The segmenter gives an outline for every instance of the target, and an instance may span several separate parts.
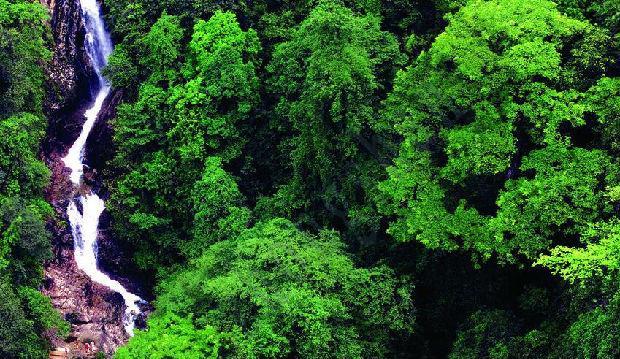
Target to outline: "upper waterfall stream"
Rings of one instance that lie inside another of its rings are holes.
[[[67,213],[74,238],[74,255],[77,266],[87,274],[93,281],[121,294],[126,306],[124,321],[125,331],[132,336],[136,317],[140,312],[138,304],[142,299],[126,290],[118,281],[112,279],[98,268],[97,261],[98,246],[97,242],[99,219],[105,207],[104,201],[93,191],[87,189],[87,193],[80,195],[71,201],[67,209]],[[91,59],[98,78],[96,86],[97,94],[93,105],[84,114],[86,120],[79,136],[63,159],[66,166],[71,169],[70,179],[75,186],[80,187],[84,170],[84,155],[86,142],[106,98],[111,90],[110,86],[100,73],[113,49],[110,37],[105,28],[98,3],[94,0],[81,0],[82,14],[86,27],[86,49]],[[81,204],[81,214],[78,207],[77,202]]]

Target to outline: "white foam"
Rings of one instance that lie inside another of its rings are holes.
[[[143,300],[140,297],[127,291],[118,281],[112,279],[98,268],[97,261],[98,245],[97,247],[98,225],[100,216],[105,208],[104,201],[99,198],[96,194],[92,193],[79,197],[82,207],[82,214],[79,213],[78,207],[73,200],[66,211],[71,224],[74,241],[74,255],[78,268],[85,272],[93,281],[102,285],[120,294],[123,298],[126,306],[124,322],[125,328],[128,334],[133,335],[134,323],[136,315],[140,313],[140,309],[137,304]]]

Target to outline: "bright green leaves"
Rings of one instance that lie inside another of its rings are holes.
[[[44,66],[51,56],[48,46],[48,13],[38,2],[0,0],[0,358],[36,358],[47,356],[47,340],[66,333],[68,326],[53,308],[49,300],[37,290],[41,283],[44,261],[51,258],[50,234],[45,225],[54,215],[50,205],[43,200],[43,190],[47,185],[51,173],[38,156],[47,125],[42,108],[44,93]]]
[[[26,197],[30,197],[39,193],[46,186],[49,176],[49,169],[38,158],[39,143],[45,134],[45,120],[32,114],[23,113],[4,119],[0,119],[0,138],[4,139],[0,143],[0,192],[12,195],[20,195]]]
[[[227,82],[226,86],[218,87],[215,82],[209,87],[210,93],[216,96],[231,97],[239,93],[235,89],[248,80],[252,80],[256,57],[260,49],[257,35],[254,30],[243,31],[240,27],[234,14],[227,12],[217,12],[207,21],[199,20],[194,27],[194,32],[189,47],[194,68],[188,68],[189,72],[195,72],[207,78],[218,78],[223,77],[222,83]],[[226,72],[227,66],[237,71]],[[220,61],[223,57],[231,61]],[[244,57],[250,61],[243,61]]]
[[[180,24],[180,18],[168,15],[164,12],[161,16],[143,36],[135,33],[130,35],[134,40],[117,44],[103,72],[115,87],[122,87],[136,90],[141,80],[146,80],[146,83],[157,86],[170,86],[179,76],[182,51],[182,42],[184,31]],[[141,4],[131,4],[128,8],[132,14],[123,16],[125,21],[130,20],[142,12]],[[143,21],[139,27],[146,26]],[[118,22],[117,27],[123,27]]]
[[[498,62],[498,66],[506,70],[515,81],[525,81],[534,78],[536,75],[546,79],[552,80],[557,78],[559,74],[559,66],[561,61],[560,54],[557,50],[556,45],[549,42],[544,42],[540,37],[531,42],[518,44],[511,47],[502,55],[504,55]]]
[[[448,227],[444,219],[448,216],[448,212],[444,210],[442,205],[445,195],[444,191],[433,181],[434,177],[431,167],[431,161],[427,153],[417,151],[411,148],[405,140],[401,149],[401,157],[398,158],[395,166],[388,168],[389,180],[379,184],[380,191],[387,196],[381,198],[389,197],[389,201],[379,203],[379,209],[383,212],[387,212],[397,214],[398,218],[389,229],[389,233],[400,240],[405,241],[415,237],[430,248],[445,248],[456,249],[457,245],[448,233]]]
[[[0,278],[0,356],[8,358],[42,358],[49,354],[46,345],[46,341],[35,330],[35,323],[30,315],[28,305],[24,306],[14,284],[6,277],[3,274]]]
[[[0,194],[0,274],[11,273],[14,284],[36,286],[40,281],[43,261],[51,257],[50,235],[45,227],[46,221],[52,218],[53,212],[50,205],[41,199],[26,200],[19,197],[7,197]]]
[[[585,284],[589,279],[596,277],[607,277],[611,279],[616,277],[620,268],[620,225],[615,221],[611,221],[590,226],[582,231],[582,235],[587,246],[584,248],[575,248],[560,246],[553,249],[549,255],[541,256],[537,264],[550,268],[552,272],[560,275],[567,280],[571,282],[580,281]]]
[[[584,114],[588,107],[584,104],[583,95],[573,90],[561,91],[557,91],[539,83],[525,84],[522,89],[525,96],[525,102],[519,106],[522,116],[528,120],[531,124],[531,129],[529,129],[529,134],[536,143],[544,143],[552,146],[559,142],[570,146],[570,139],[564,136],[560,132],[560,125],[569,125],[575,128],[585,124]]]
[[[114,87],[118,88],[125,87],[130,87],[135,85],[135,82],[139,75],[137,67],[133,63],[130,53],[125,45],[120,44],[115,46],[114,51],[109,58],[107,66],[104,69],[104,74]]]
[[[506,81],[512,78],[517,81],[522,81],[539,76],[549,79],[556,78],[559,72],[561,40],[586,27],[584,23],[559,15],[553,3],[536,1],[514,1],[474,1],[465,6],[455,15],[449,17],[450,23],[445,32],[438,37],[429,53],[435,66],[449,62],[454,62],[457,71],[465,78],[475,81],[487,81],[486,77],[502,77],[495,79]]]
[[[45,133],[45,120],[38,116],[27,113],[22,113],[0,120],[0,157],[0,272],[7,270],[12,273],[14,281],[19,284],[30,285],[38,285],[42,261],[50,256],[49,234],[45,227],[45,221],[52,217],[52,211],[49,205],[40,198],[43,189],[48,183],[50,172],[43,162],[38,159],[39,144]]]
[[[200,331],[215,327],[221,336],[229,339],[228,348],[234,356],[257,358],[273,357],[284,358],[294,354],[306,358],[320,357],[337,358],[381,357],[387,354],[387,343],[393,335],[406,335],[411,329],[413,319],[409,287],[396,278],[389,268],[356,269],[351,261],[343,252],[343,245],[336,233],[327,231],[315,236],[300,231],[288,220],[274,219],[241,232],[239,236],[211,245],[193,266],[166,281],[162,286],[154,321],[160,316],[185,316],[193,312],[193,324]],[[157,334],[158,326],[156,321],[149,331]],[[165,331],[175,333],[181,329],[171,326]]]
[[[151,28],[142,40],[142,45],[145,49],[145,54],[140,60],[140,64],[148,69],[151,75],[150,76],[149,82],[156,83],[160,81],[166,81],[171,82],[175,80],[177,75],[175,70],[178,65],[178,61],[181,54],[181,40],[183,36],[183,30],[179,24],[179,19],[173,16],[163,14]]]
[[[619,153],[620,149],[620,79],[616,78],[601,78],[596,85],[589,89],[587,96],[587,101],[591,112],[595,114],[598,122],[602,125],[602,134],[605,144],[615,153]]]
[[[482,102],[475,111],[475,119],[473,123],[448,129],[442,130],[441,136],[445,142],[445,153],[448,157],[448,162],[441,172],[442,177],[456,183],[460,182],[469,176],[486,175],[495,175],[505,172],[510,165],[513,156],[516,152],[516,147],[512,122],[502,122],[498,111],[492,105]]]
[[[365,17],[355,16],[352,11],[344,7],[324,2],[316,8],[294,33],[291,40],[277,46],[273,61],[269,67],[274,74],[272,81],[273,91],[282,96],[279,108],[296,130],[304,132],[303,122],[314,117],[313,122],[323,120],[325,126],[332,127],[331,123],[343,122],[348,135],[357,134],[365,127],[373,124],[373,102],[377,102],[376,91],[379,87],[377,77],[378,67],[398,59],[398,49],[394,38],[387,33],[380,31],[377,19],[370,16]]]
[[[260,47],[256,33],[252,30],[242,31],[233,13],[216,12],[208,21],[197,21],[187,47],[182,47],[183,33],[179,18],[163,14],[141,41],[144,54],[139,63],[141,71],[149,73],[148,79],[139,88],[136,102],[120,105],[115,123],[115,142],[119,146],[114,163],[115,169],[120,172],[110,204],[120,233],[140,248],[135,252],[142,268],[161,267],[157,262],[170,260],[177,255],[192,257],[198,256],[210,244],[226,237],[226,231],[243,228],[249,217],[249,211],[240,205],[243,199],[232,178],[224,172],[219,161],[226,163],[239,157],[245,142],[246,127],[258,103],[258,80],[256,72]],[[220,185],[234,192],[235,199],[220,192]],[[168,257],[155,253],[170,253]],[[123,57],[122,51],[114,56]]]
[[[42,294],[39,290],[27,287],[20,287],[17,291],[23,302],[25,302],[26,313],[29,317],[34,319],[34,325],[37,332],[53,332],[61,337],[63,337],[69,334],[69,323],[64,320],[63,319],[60,314],[53,306],[50,299]]]
[[[19,1],[11,2],[4,0],[0,2],[0,69],[2,76],[0,83],[0,93],[3,99],[0,103],[0,118],[14,113],[26,111],[38,114],[42,113],[44,74],[41,64],[50,58],[51,54],[46,45],[47,27],[46,22],[48,15],[43,7],[37,3]]]
[[[244,197],[239,190],[234,178],[222,169],[221,159],[214,157],[206,159],[203,178],[195,183],[192,194],[194,217],[194,239],[184,247],[184,252],[191,258],[197,257],[212,244],[239,234],[246,226],[249,221],[250,213],[249,209],[242,207]]]
[[[239,155],[243,142],[237,125],[248,117],[258,102],[258,78],[256,74],[258,63],[257,57],[260,47],[256,33],[252,30],[243,31],[239,26],[233,13],[216,12],[208,21],[198,21],[194,28],[192,39],[188,45],[189,53],[184,69],[184,74],[188,82],[173,89],[169,103],[174,109],[174,127],[169,135],[180,144],[179,150],[182,158],[189,159],[203,158],[211,151],[218,151],[225,160],[229,160]]]
[[[574,52],[570,40],[576,37],[587,38],[594,28],[590,25],[561,15],[552,2],[498,0],[470,2],[449,18],[450,23],[426,54],[422,53],[412,67],[399,74],[392,94],[387,102],[386,121],[404,138],[399,156],[388,170],[389,179],[378,187],[383,195],[378,202],[382,213],[398,215],[389,232],[402,241],[417,239],[429,247],[453,250],[459,248],[473,250],[473,255],[488,258],[497,253],[502,261],[515,261],[517,256],[533,260],[553,245],[572,240],[579,241],[579,234],[588,224],[608,216],[612,209],[605,204],[603,187],[617,185],[617,166],[604,151],[590,149],[595,143],[584,144],[580,134],[590,113],[599,113],[599,122],[615,115],[604,109],[615,99],[596,87],[585,93],[576,88],[566,87],[564,80],[570,77],[578,57],[585,60],[588,56]],[[608,90],[614,85],[602,79],[598,85]],[[588,148],[571,147],[577,144]]]
[[[535,259],[539,253],[547,249],[555,238],[575,239],[586,226],[612,211],[606,203],[602,189],[607,184],[615,184],[618,179],[618,170],[609,157],[599,151],[588,151],[580,148],[568,149],[558,146],[535,151],[524,159],[520,170],[527,172],[535,172],[532,179],[526,178],[507,181],[505,190],[500,195],[497,201],[499,208],[497,216],[490,221],[490,230],[496,233],[500,246],[496,249],[509,257],[512,250],[518,248],[517,252],[531,259]]]
[[[139,331],[126,347],[120,348],[114,358],[122,359],[126,358],[143,359],[213,359],[219,358],[222,344],[221,334],[212,327],[208,327],[201,329],[196,329],[193,324],[191,318],[183,318],[170,313],[160,317],[155,315],[150,318],[148,331]]]

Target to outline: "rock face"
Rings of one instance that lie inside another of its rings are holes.
[[[116,349],[127,341],[129,337],[125,332],[123,324],[124,302],[120,295],[111,291],[107,288],[92,282],[89,277],[78,268],[75,262],[73,252],[73,240],[70,228],[67,223],[65,210],[71,198],[77,193],[68,179],[69,174],[58,154],[52,154],[48,159],[48,164],[52,170],[52,181],[46,192],[47,199],[53,206],[60,220],[50,225],[53,235],[54,258],[46,265],[44,286],[42,292],[49,297],[54,305],[71,325],[71,334],[64,340],[57,339],[52,345],[60,347],[68,348],[74,357],[81,358],[91,358],[102,352],[111,357]]]
[[[79,133],[83,119],[74,115],[83,105],[91,100],[93,95],[89,86],[96,77],[92,64],[84,46],[85,33],[85,26],[81,14],[81,8],[79,0],[40,0],[51,12],[51,23],[54,46],[52,60],[47,69],[47,94],[44,109],[49,119],[49,130],[48,143],[50,147],[58,146],[63,143],[69,143],[76,138]]]
[[[87,164],[93,168],[97,168],[99,172],[103,172],[107,162],[113,158],[115,151],[115,147],[113,141],[113,130],[110,124],[109,120],[116,116],[116,107],[121,103],[124,93],[120,90],[113,90],[106,100],[105,100],[98,118],[87,140],[85,155]]]

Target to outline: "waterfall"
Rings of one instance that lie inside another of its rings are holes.
[[[67,213],[71,227],[74,240],[74,255],[78,268],[85,272],[93,281],[121,294],[126,306],[124,321],[125,331],[132,336],[136,317],[140,312],[138,303],[143,301],[140,297],[127,291],[119,282],[112,279],[97,267],[97,242],[99,218],[105,208],[105,202],[95,193],[89,190],[88,192],[73,199],[67,209]],[[84,114],[86,120],[79,136],[63,159],[66,166],[71,169],[70,179],[76,187],[80,187],[84,168],[84,153],[86,142],[105,100],[111,89],[109,83],[103,78],[101,71],[105,66],[113,48],[110,37],[105,28],[98,3],[94,0],[81,0],[82,13],[86,27],[86,47],[99,81],[94,88],[97,92],[94,103]],[[77,202],[81,203],[82,213],[78,208]]]

